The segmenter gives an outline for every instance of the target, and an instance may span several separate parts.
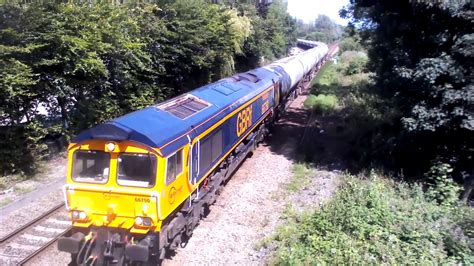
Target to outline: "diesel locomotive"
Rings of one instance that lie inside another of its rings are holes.
[[[307,85],[327,58],[328,48],[324,43],[312,42],[306,51],[294,56],[284,58],[269,65],[232,76],[194,90],[164,102],[128,114],[84,131],[75,137],[68,148],[68,160],[67,183],[63,188],[66,207],[72,220],[73,229],[71,234],[58,239],[58,250],[71,253],[72,264],[85,265],[109,265],[154,264],[164,258],[166,251],[177,248],[192,235],[193,230],[215,201],[227,179],[264,137],[272,124],[296,96],[301,88]]]

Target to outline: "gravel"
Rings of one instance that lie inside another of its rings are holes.
[[[6,214],[3,210],[0,210],[1,214],[0,221],[0,237],[4,236],[32,220],[37,217],[41,215],[63,201],[63,197],[61,189],[53,186],[54,190],[48,194],[37,198],[33,197],[28,198],[24,198],[25,203],[21,202],[11,203],[15,205],[16,209]]]
[[[47,162],[42,168],[41,172],[29,179],[20,181],[22,178],[18,176],[7,176],[1,178],[0,187],[0,212],[4,215],[14,209],[17,209],[10,206],[15,205],[16,202],[23,202],[25,198],[29,198],[32,194],[37,196],[51,193],[50,187],[55,184],[60,183],[64,183],[66,173],[67,159],[62,156],[57,156],[57,157]],[[7,180],[11,180],[8,183]]]
[[[290,194],[288,202],[291,202],[291,205],[294,211],[301,213],[309,209],[314,209],[315,206],[321,206],[330,199],[335,192],[339,183],[340,177],[342,173],[338,171],[330,171],[317,169],[310,175],[312,176],[309,185],[302,188],[296,193]]]

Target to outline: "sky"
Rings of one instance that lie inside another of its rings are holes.
[[[323,14],[328,16],[339,24],[343,25],[347,25],[347,21],[339,17],[338,13],[340,9],[349,3],[349,0],[288,0],[288,11],[291,16],[304,20],[305,22],[309,22],[314,21],[319,14]]]

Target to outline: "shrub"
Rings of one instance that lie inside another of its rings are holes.
[[[298,216],[287,216],[285,224],[279,228],[273,238],[276,249],[271,262],[277,264],[380,264],[452,264],[459,263],[470,264],[474,263],[473,236],[471,230],[474,214],[473,210],[468,208],[451,208],[437,203],[426,198],[421,186],[404,184],[379,178],[373,174],[371,180],[362,180],[349,176],[333,199],[320,209]]]
[[[450,174],[453,170],[450,164],[440,162],[436,162],[430,169],[426,175],[426,179],[428,183],[428,193],[429,197],[437,201],[442,204],[450,205],[456,202],[458,198],[460,187],[455,183]]]
[[[345,37],[340,43],[340,50],[341,52],[348,51],[357,51],[362,50],[362,46],[359,40],[354,37]]]
[[[348,64],[345,69],[345,73],[348,75],[351,75],[358,74],[362,73],[367,63],[367,57],[363,56],[359,56],[349,61]]]

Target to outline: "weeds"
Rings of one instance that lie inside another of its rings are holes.
[[[11,198],[5,198],[1,200],[0,201],[0,207],[7,205],[13,201]]]
[[[287,184],[286,189],[291,192],[295,192],[299,190],[301,188],[310,184],[311,182],[310,177],[311,179],[311,174],[312,170],[305,164],[297,163],[292,166],[292,170],[293,176],[290,182],[290,183]]]
[[[450,175],[453,170],[450,164],[438,162],[435,162],[426,175],[426,179],[428,183],[428,196],[437,201],[441,204],[447,205],[451,205],[457,201],[459,193],[461,189],[454,181]]]
[[[34,190],[34,187],[22,187],[16,186],[15,189],[16,192],[21,195],[24,194],[26,194]]]
[[[276,232],[273,239],[276,250],[270,264],[368,264],[452,264],[461,263],[469,265],[474,263],[474,252],[472,244],[474,240],[471,227],[474,220],[474,210],[467,208],[454,208],[440,205],[426,197],[420,186],[394,182],[380,177],[374,173],[366,180],[347,175],[345,182],[334,198],[320,209],[313,212],[295,216],[290,210],[286,210],[285,222]]]
[[[305,108],[306,107],[311,108],[315,111],[322,114],[328,113],[334,111],[337,105],[337,97],[334,95],[330,94],[326,95],[324,94],[320,94],[316,96],[314,95],[309,95],[306,99],[304,103]]]
[[[365,53],[349,51],[342,54],[338,63],[328,62],[322,69],[312,85],[310,93],[305,102],[305,106],[314,109],[311,133],[306,134],[301,147],[307,161],[318,163],[322,167],[331,168],[335,162],[346,170],[355,173],[367,167],[391,166],[393,160],[392,156],[387,155],[387,151],[394,149],[393,133],[394,121],[399,121],[399,113],[388,100],[380,97],[372,87],[373,83],[370,73],[363,73],[367,59]],[[353,66],[357,64],[358,70],[346,71]],[[349,76],[348,72],[357,73]]]

